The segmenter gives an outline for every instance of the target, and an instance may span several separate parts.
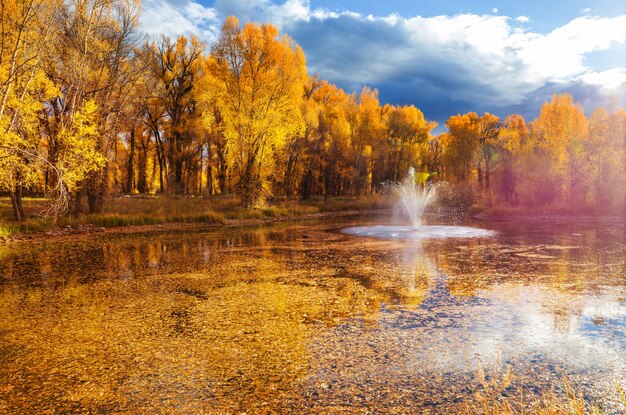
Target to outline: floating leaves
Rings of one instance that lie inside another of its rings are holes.
[[[49,245],[19,245],[1,259],[0,320],[0,413],[62,413],[272,413],[457,413],[471,402],[501,405],[523,395],[533,401],[553,393],[566,396],[562,375],[571,379],[576,403],[608,396],[608,408],[622,408],[615,382],[624,385],[624,284],[617,276],[624,261],[615,227],[586,232],[587,247],[571,244],[571,230],[542,230],[531,234],[513,233],[503,224],[496,237],[479,241],[426,241],[417,245],[406,241],[359,239],[328,230],[331,225],[314,224],[237,230],[227,229],[206,233],[181,233],[82,239]],[[333,226],[355,225],[344,221]]]

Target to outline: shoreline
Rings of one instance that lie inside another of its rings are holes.
[[[523,223],[526,222],[550,222],[555,223],[577,221],[581,222],[604,221],[616,221],[622,219],[626,222],[626,215],[621,215],[612,213],[605,215],[583,214],[572,214],[556,213],[550,214],[542,213],[538,213],[534,215],[528,213],[498,214],[494,214],[486,212],[469,215],[471,219],[482,222],[509,222],[514,221]]]
[[[355,210],[320,212],[296,215],[255,218],[246,218],[226,219],[222,222],[169,222],[153,224],[126,225],[114,226],[103,226],[91,224],[65,225],[57,225],[52,229],[27,233],[18,233],[5,238],[0,238],[0,245],[28,242],[44,242],[99,235],[123,235],[149,233],[195,231],[206,231],[223,228],[232,228],[252,226],[267,226],[275,223],[322,219],[391,213],[392,209],[370,209],[368,210]],[[615,221],[626,218],[626,216],[614,215],[599,216],[595,215],[539,214],[538,215],[520,214],[492,215],[487,212],[481,212],[467,217],[480,222],[550,222],[555,223],[573,221],[591,222],[596,221]]]
[[[16,234],[0,240],[0,245],[25,242],[44,242],[96,235],[120,235],[165,232],[200,231],[206,231],[215,229],[254,226],[264,226],[276,223],[292,221],[311,220],[325,218],[344,217],[388,213],[390,209],[377,209],[373,210],[354,210],[310,213],[301,215],[257,218],[231,219],[226,219],[222,222],[170,222],[155,224],[127,225],[105,227],[91,224],[67,225],[57,225],[50,230]]]

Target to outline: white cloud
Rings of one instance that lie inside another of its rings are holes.
[[[591,70],[583,62],[585,54],[596,51],[609,49],[613,43],[624,43],[626,39],[626,15],[613,18],[580,17],[545,35],[529,34],[514,40],[513,44],[525,65],[526,73],[532,77],[540,80],[556,82],[565,82],[575,77]]]
[[[276,24],[283,25],[286,23],[301,20],[308,21],[311,15],[311,12],[308,1],[302,0],[288,0],[280,5],[273,5],[268,8],[269,12],[272,17],[271,23],[272,22]]]
[[[626,42],[626,16],[611,18],[581,17],[546,34],[515,30],[510,24],[510,18],[503,16],[483,16],[466,14],[457,16],[415,17],[388,24],[388,18],[368,19],[361,18],[361,24],[387,24],[390,31],[395,32],[405,42],[399,42],[389,34],[389,44],[374,36],[370,38],[363,37],[357,40],[369,50],[363,61],[352,63],[370,67],[371,62],[389,62],[388,66],[382,65],[373,66],[364,82],[373,83],[386,81],[393,71],[410,75],[410,71],[418,72],[424,61],[441,66],[443,72],[454,66],[457,77],[482,88],[468,88],[454,92],[458,99],[473,100],[486,100],[495,105],[519,104],[529,92],[548,83],[568,83],[594,71],[583,63],[585,55],[590,52],[609,49],[613,44]],[[340,40],[333,47],[336,51],[344,47],[341,43],[341,33],[335,33],[331,38]],[[347,76],[353,77],[358,71],[347,70]],[[328,51],[330,45],[320,45],[321,49]],[[375,32],[378,37],[381,33],[379,27]]]
[[[217,17],[216,11],[211,8],[207,8],[198,3],[194,2],[189,2],[185,7],[184,12],[194,23],[199,24],[206,22],[214,22]]]
[[[215,40],[217,31],[221,23],[218,19],[218,15],[215,9],[203,6],[199,3],[192,1],[184,1],[144,0],[143,7],[143,12],[141,16],[141,25],[144,32],[152,36],[157,36],[161,34],[174,38],[180,35],[195,35],[206,41],[211,41]]]
[[[376,87],[387,82],[405,85],[404,94],[413,88],[414,94],[427,99],[427,91],[438,91],[451,99],[498,106],[522,104],[532,93],[548,85],[578,82],[605,89],[621,87],[626,74],[626,68],[615,68],[597,72],[585,62],[585,55],[626,42],[626,15],[609,18],[582,16],[548,33],[535,33],[514,23],[529,23],[529,16],[510,17],[497,15],[498,9],[492,10],[494,15],[461,14],[452,16],[415,17],[362,15],[354,12],[334,12],[322,8],[312,9],[309,0],[287,0],[277,4],[269,0],[216,0],[213,7],[206,7],[192,0],[144,0],[143,28],[148,33],[162,32],[170,36],[193,33],[210,42],[214,40],[225,17],[234,14],[241,19],[275,23],[300,43],[306,52],[310,71],[344,87],[353,88],[366,84]]]
[[[583,74],[578,77],[578,80],[583,82],[584,84],[596,86],[606,91],[614,90],[626,86],[626,68],[615,68],[599,72],[590,71]]]
[[[590,8],[585,8],[581,9],[580,13],[583,14],[588,14],[590,13],[592,9]]]
[[[498,14],[498,8],[495,8],[495,6],[492,10],[493,15],[494,14]]]

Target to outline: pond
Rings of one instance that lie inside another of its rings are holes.
[[[607,413],[620,413],[623,407],[616,392],[616,382],[626,386],[626,226],[623,219],[479,224],[495,233],[491,237],[411,240],[371,238],[340,233],[344,227],[388,222],[388,218],[356,217],[251,228],[221,228],[209,231],[90,236],[0,246],[0,414],[122,413],[126,414],[343,413],[454,413],[489,392],[498,398],[542,396],[571,384],[589,400],[604,401]]]

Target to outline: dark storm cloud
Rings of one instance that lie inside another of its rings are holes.
[[[590,70],[577,61],[588,50],[601,49],[602,38],[578,50],[566,42],[562,33],[575,40],[580,22],[559,29],[543,37],[514,27],[506,17],[484,16],[464,16],[442,17],[434,24],[423,18],[405,19],[397,17],[375,18],[349,13],[330,17],[312,17],[308,20],[286,22],[286,31],[303,47],[311,71],[349,91],[357,91],[365,85],[378,88],[381,101],[396,104],[415,104],[430,118],[442,124],[451,115],[473,111],[481,113],[487,111],[503,116],[513,112],[532,118],[536,116],[542,103],[550,99],[553,93],[571,92],[586,108],[607,104],[607,91],[600,86],[587,84],[578,78]],[[456,31],[451,37],[447,31]]]
[[[384,20],[369,21],[350,15],[344,15],[331,19],[312,19],[307,22],[299,22],[289,25],[289,34],[303,47],[311,71],[349,91],[357,91],[367,84],[378,89],[381,101],[396,104],[415,104],[430,118],[441,123],[451,114],[489,106],[480,97],[489,97],[492,101],[502,93],[493,86],[487,74],[483,75],[484,67],[467,65],[474,58],[468,57],[467,61],[456,61],[454,57],[462,49],[470,49],[467,45],[451,45],[453,51],[439,50],[430,44],[411,41],[413,35],[403,23],[392,24]]]

